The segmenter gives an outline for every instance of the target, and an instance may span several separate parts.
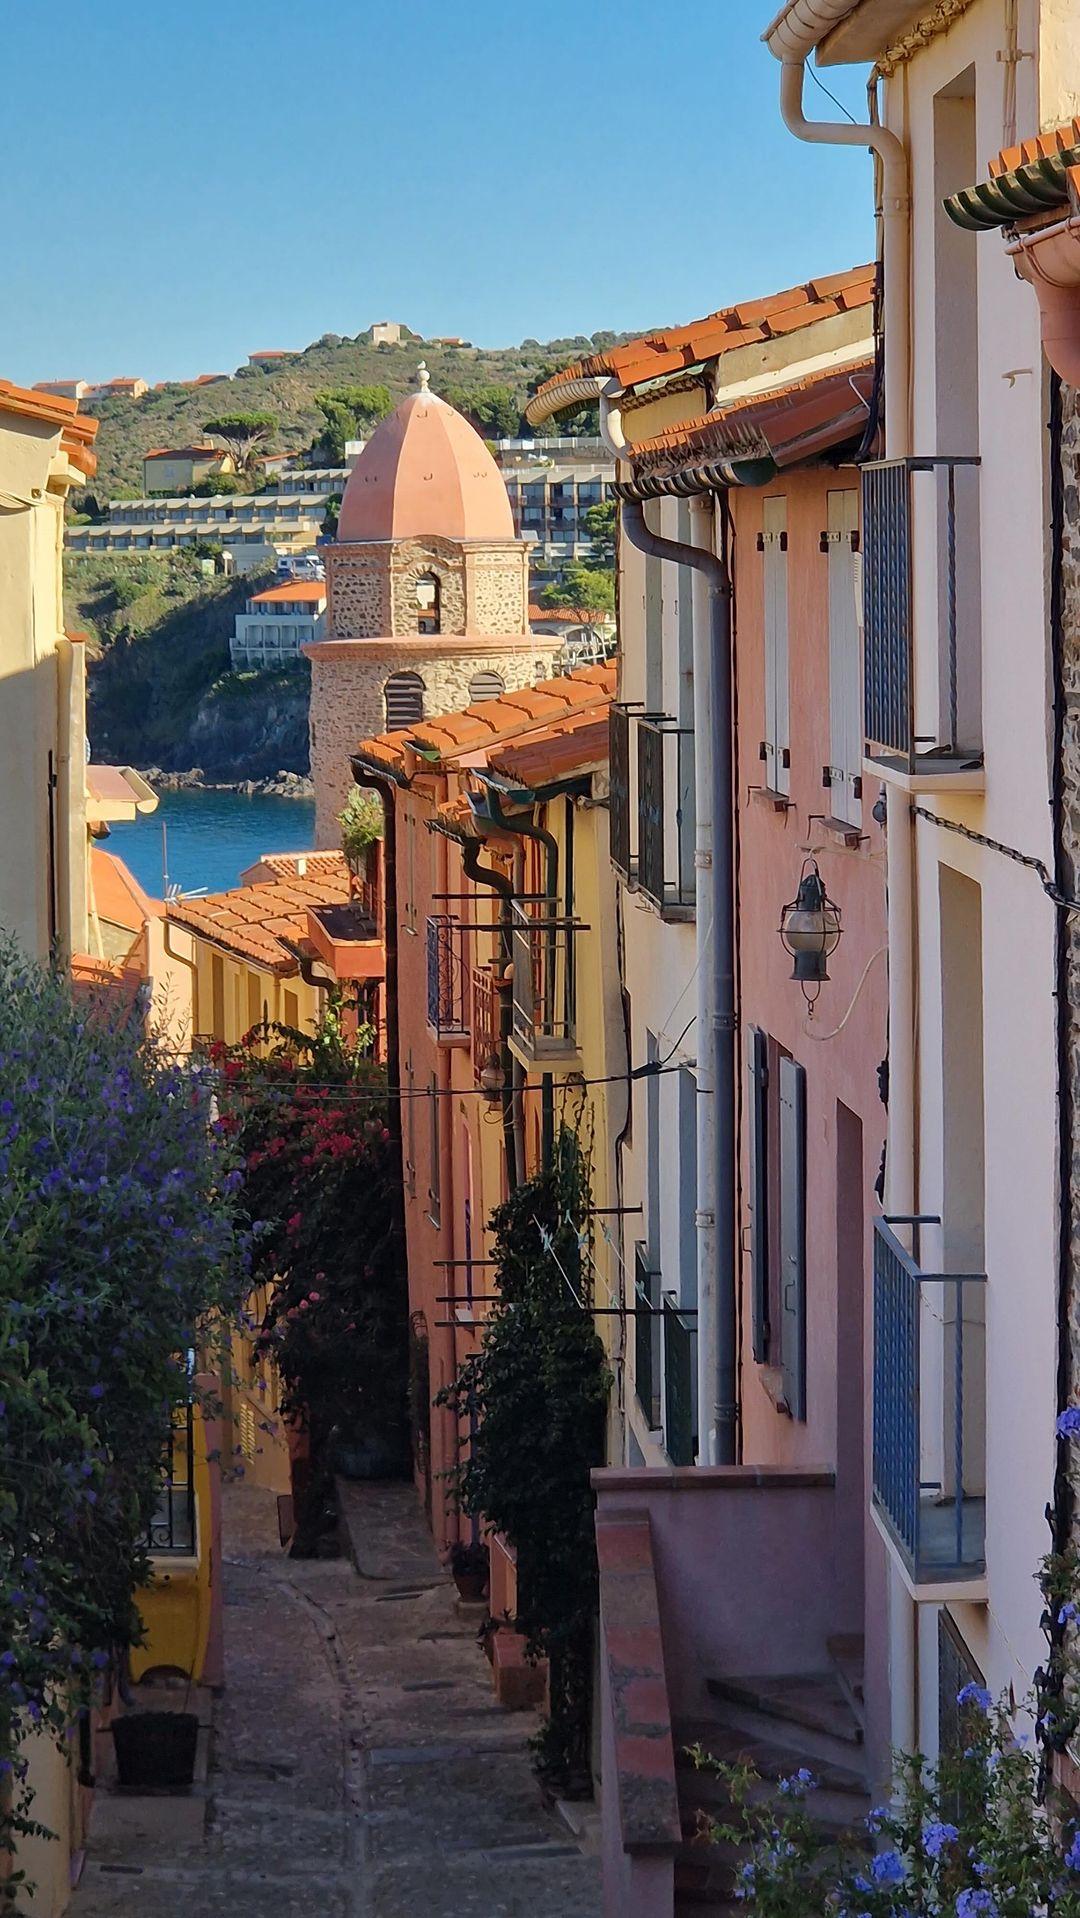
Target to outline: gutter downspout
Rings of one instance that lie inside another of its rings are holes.
[[[868,123],[808,121],[802,109],[806,54],[782,57],[780,105],[783,122],[794,136],[807,143],[863,147],[872,151],[881,163],[881,210],[883,223],[886,445],[889,457],[907,456],[911,450],[910,415],[910,358],[909,283],[911,228],[911,210],[908,157],[901,139],[891,129]]]
[[[695,770],[696,830],[695,863],[698,904],[696,922],[697,968],[697,1231],[699,1463],[713,1465],[737,1462],[738,1336],[736,1301],[736,1057],[733,728],[731,634],[731,582],[726,559],[708,548],[666,539],[647,528],[642,502],[621,501],[621,529],[637,551],[692,568],[696,579],[694,632],[695,742],[705,748]],[[623,437],[619,412],[610,389],[600,395],[601,435],[618,460],[627,461],[631,451]],[[712,967],[703,963],[711,940]]]
[[[796,32],[796,47],[781,54],[780,107],[785,126],[803,142],[869,147],[880,161],[884,294],[883,317],[885,348],[885,438],[888,457],[906,457],[912,453],[910,276],[911,260],[911,210],[908,160],[904,144],[892,130],[873,124],[808,122],[802,104],[806,58],[814,41]],[[908,794],[894,780],[885,781],[888,964],[889,968],[888,1101],[885,1211],[907,1216],[918,1210],[916,1195],[915,903],[914,823]],[[891,1743],[896,1750],[918,1748],[917,1669],[917,1613],[894,1563],[889,1564],[889,1663],[892,1712]]]

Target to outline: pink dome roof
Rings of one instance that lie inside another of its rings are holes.
[[[434,535],[456,540],[507,540],[515,538],[513,516],[504,481],[483,440],[455,409],[428,390],[426,368],[421,368],[421,386],[380,423],[354,466],[344,492],[338,530],[339,541],[382,541]]]

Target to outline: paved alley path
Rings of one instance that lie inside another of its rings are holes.
[[[524,1746],[535,1725],[530,1714],[506,1714],[496,1705],[472,1629],[454,1614],[452,1585],[432,1578],[409,1487],[374,1493],[372,1540],[384,1539],[390,1519],[391,1549],[361,1555],[364,1577],[347,1561],[291,1562],[277,1546],[274,1500],[252,1487],[231,1490],[226,1503],[226,1694],[218,1706],[206,1836],[166,1848],[91,1840],[83,1878],[70,1910],[78,1918],[380,1918],[596,1918],[600,1908],[598,1865],[542,1807]]]

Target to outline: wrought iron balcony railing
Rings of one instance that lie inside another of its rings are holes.
[[[639,890],[669,917],[691,917],[695,898],[695,832],[694,739],[692,729],[679,727],[670,717],[642,716],[637,721],[639,853],[637,874]]]
[[[682,1309],[671,1296],[666,1296],[663,1303],[664,1409],[664,1436],[665,1448],[673,1464],[686,1466],[694,1463],[697,1447],[695,1423],[696,1337],[696,1314]]]
[[[659,1429],[661,1422],[660,1384],[662,1361],[660,1346],[660,1272],[653,1269],[647,1245],[639,1241],[635,1247],[634,1278],[635,1392],[650,1429]]]
[[[452,915],[430,915],[427,921],[427,1022],[429,1030],[438,1041],[450,1044],[467,1043],[469,1037],[467,984],[469,976],[465,953],[466,929]]]
[[[160,1489],[148,1529],[147,1548],[152,1555],[195,1556],[197,1542],[195,1484],[194,1407],[190,1400],[176,1415],[172,1431],[163,1449]]]
[[[913,1584],[938,1584],[979,1578],[985,1569],[985,1274],[925,1273],[919,1259],[920,1226],[940,1223],[934,1218],[883,1218],[875,1222],[874,1293],[873,1497],[875,1508],[900,1553]],[[897,1231],[910,1232],[914,1250],[907,1251]]]
[[[630,779],[630,730],[631,716],[627,706],[615,703],[611,706],[609,717],[609,844],[611,863],[624,878],[630,878],[632,867],[631,804]]]
[[[862,468],[864,660],[864,711],[867,752],[907,773],[959,771],[981,758],[981,656],[977,457],[931,456],[869,462]],[[929,622],[926,645],[920,642],[919,621]]]
[[[490,966],[473,965],[471,972],[472,1017],[471,1022],[472,1054],[474,1071],[477,1080],[484,1069],[492,1060],[499,1061],[503,1042],[501,1027],[501,995]]]
[[[578,921],[561,915],[557,902],[532,898],[514,900],[511,905],[512,985],[512,1036],[515,1050],[524,1062],[573,1063],[579,1057],[576,1024],[575,935],[586,928]]]

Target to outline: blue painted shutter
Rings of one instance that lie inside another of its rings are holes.
[[[755,1363],[766,1363],[769,1349],[768,1114],[768,1043],[766,1034],[759,1028],[751,1026],[748,1030],[748,1073],[750,1249],[752,1313],[752,1349]]]
[[[789,1058],[781,1057],[779,1077],[779,1113],[781,1356],[785,1397],[792,1417],[801,1420],[806,1418],[806,1081],[805,1069]]]

